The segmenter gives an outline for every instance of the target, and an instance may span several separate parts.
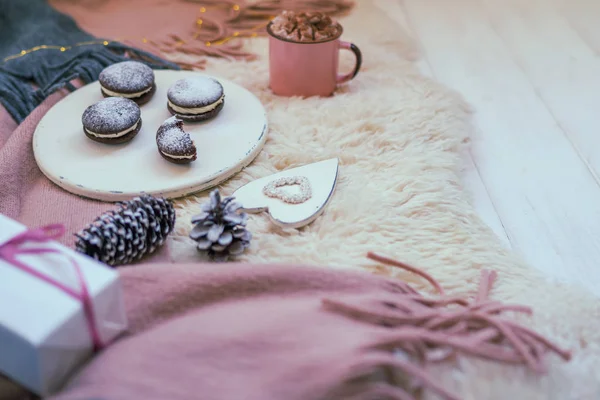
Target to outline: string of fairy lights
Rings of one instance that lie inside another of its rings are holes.
[[[43,50],[57,50],[63,52],[84,46],[99,45],[108,46],[110,43],[122,41],[126,39],[117,39],[113,40],[94,40],[76,43],[69,45],[40,45],[32,47],[28,49],[23,49],[18,53],[8,56],[3,59],[4,63],[13,59],[19,58],[31,53]],[[258,37],[257,31],[266,27],[272,18],[270,18],[265,22],[263,22],[249,29],[241,31],[234,31],[231,35],[212,42],[208,41],[204,43],[207,47],[221,45],[233,39],[240,38]],[[200,7],[198,17],[196,20],[196,27],[197,31],[193,34],[193,38],[197,39],[200,34],[199,30],[201,29],[204,22],[201,15],[210,10],[205,7]],[[175,47],[180,47],[187,43],[184,40],[180,40],[175,43]],[[234,12],[240,12],[240,6],[236,4],[230,7]],[[152,43],[152,41],[146,38],[137,38],[136,40],[140,40],[144,43]],[[221,9],[223,7],[213,7]]]

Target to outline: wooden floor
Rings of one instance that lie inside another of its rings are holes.
[[[508,245],[533,265],[562,280],[576,281],[600,294],[600,83],[600,0],[376,0],[421,46],[423,58],[420,65],[424,73],[463,94],[476,111],[474,118],[476,130],[471,152],[473,163],[465,178],[481,216]]]

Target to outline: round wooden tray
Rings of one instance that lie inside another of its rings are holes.
[[[246,89],[230,81],[216,77],[223,86],[226,98],[222,111],[212,120],[201,123],[185,123],[184,130],[189,132],[197,147],[198,159],[189,165],[177,165],[164,160],[158,152],[155,138],[158,127],[171,116],[166,107],[168,88],[178,79],[204,74],[188,71],[155,71],[157,90],[151,101],[141,106],[142,128],[136,137],[128,143],[119,145],[109,145],[97,143],[87,138],[83,132],[81,115],[88,106],[102,99],[98,82],[87,85],[69,95],[50,109],[40,122],[33,136],[33,150],[38,166],[47,177],[65,190],[84,197],[105,201],[122,201],[144,193],[172,198],[180,197],[215,186],[243,169],[258,155],[266,140],[268,126],[265,109],[257,98]]]

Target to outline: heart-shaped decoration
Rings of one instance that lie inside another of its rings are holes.
[[[287,170],[250,182],[236,190],[232,195],[241,204],[244,211],[254,213],[266,211],[276,225],[287,228],[298,228],[311,223],[322,213],[330,200],[336,186],[338,173],[338,158],[327,160]],[[295,185],[297,190],[292,191]]]

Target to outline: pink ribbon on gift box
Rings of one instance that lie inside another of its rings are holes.
[[[26,231],[14,237],[4,244],[0,244],[0,257],[9,263],[23,271],[30,274],[59,289],[76,300],[81,302],[92,341],[94,352],[104,347],[96,323],[92,302],[87,285],[79,265],[72,257],[65,255],[74,268],[80,288],[80,292],[46,275],[18,260],[18,255],[37,254],[47,254],[51,253],[62,254],[59,250],[42,247],[34,248],[25,248],[21,245],[28,242],[39,243],[43,243],[51,241],[63,235],[65,231],[64,225],[58,224],[53,224],[39,228]]]

